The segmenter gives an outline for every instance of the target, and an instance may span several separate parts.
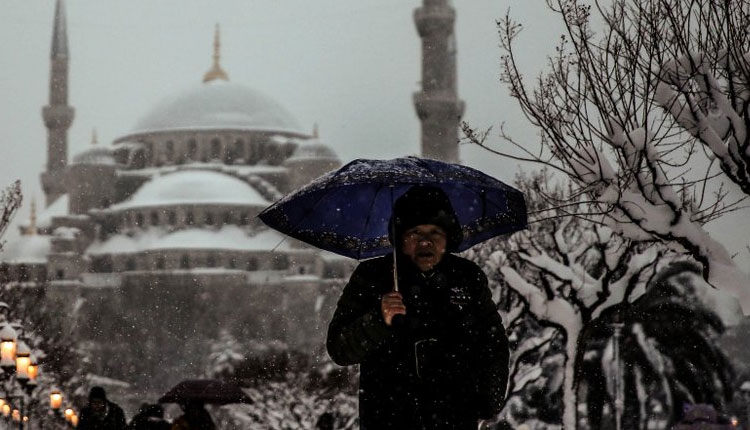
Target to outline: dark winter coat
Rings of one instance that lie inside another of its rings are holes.
[[[392,257],[388,256],[362,262],[352,275],[342,294],[328,331],[327,346],[329,354],[336,363],[342,365],[360,364],[360,424],[362,430],[399,429],[476,429],[478,419],[493,417],[501,409],[508,378],[508,342],[501,319],[492,300],[486,277],[477,265],[463,258],[448,254],[432,271],[422,273],[406,258],[399,258],[399,285],[407,311],[402,324],[386,325],[381,314],[381,296],[392,290]]]
[[[103,418],[99,419],[93,415],[90,406],[84,406],[81,410],[77,430],[124,430],[126,427],[126,422],[123,410],[115,403],[107,401],[107,413]]]

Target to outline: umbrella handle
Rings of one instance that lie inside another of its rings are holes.
[[[393,292],[398,292],[399,291],[397,271],[397,252],[396,250],[397,244],[392,242],[393,252]],[[398,241],[396,237],[395,226],[395,222],[391,222],[391,230],[392,228],[391,236],[393,241],[396,242]],[[393,189],[391,186],[391,198],[393,201]]]

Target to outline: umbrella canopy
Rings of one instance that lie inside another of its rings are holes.
[[[235,384],[224,381],[209,379],[194,379],[192,380],[184,380],[179,383],[158,400],[159,403],[178,403],[182,404],[190,402],[197,402],[221,405],[235,403],[253,403],[252,399],[248,396]]]
[[[450,200],[461,226],[463,239],[454,251],[462,251],[492,237],[526,228],[527,215],[523,193],[480,171],[461,165],[414,157],[387,160],[356,159],[337,170],[324,175],[298,190],[286,196],[263,211],[258,217],[267,225],[285,234],[325,250],[356,259],[365,259],[393,252],[388,236],[388,225],[396,199],[414,185],[430,185],[441,188]]]

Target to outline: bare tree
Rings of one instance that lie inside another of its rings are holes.
[[[20,208],[22,201],[22,195],[20,185],[20,181],[17,180],[0,194],[0,238],[2,238],[18,208]],[[0,242],[0,251],[2,248],[2,242]]]
[[[585,218],[601,223],[635,241],[660,241],[700,262],[704,278],[715,287],[724,289],[738,298],[746,315],[750,310],[750,277],[738,268],[723,245],[710,237],[703,225],[743,206],[750,192],[750,88],[750,3],[738,0],[615,0],[611,1],[547,0],[548,8],[559,16],[565,29],[555,53],[550,59],[548,70],[532,83],[525,81],[517,60],[517,37],[522,27],[507,15],[499,24],[502,54],[502,77],[528,120],[542,132],[538,149],[518,142],[503,131],[500,135],[519,150],[510,156],[544,164],[572,179],[577,188],[572,195],[584,194],[596,203]],[[464,125],[465,134],[475,143],[499,154],[510,154],[486,143],[483,135]],[[728,191],[737,187],[744,195],[733,199]]]

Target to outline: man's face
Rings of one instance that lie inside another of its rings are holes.
[[[420,224],[404,232],[402,239],[402,251],[422,272],[430,270],[440,262],[446,250],[447,242],[447,234],[441,227],[431,224]]]
[[[95,398],[90,401],[90,407],[93,414],[98,417],[103,417],[107,411],[107,407],[106,402],[102,399]]]

